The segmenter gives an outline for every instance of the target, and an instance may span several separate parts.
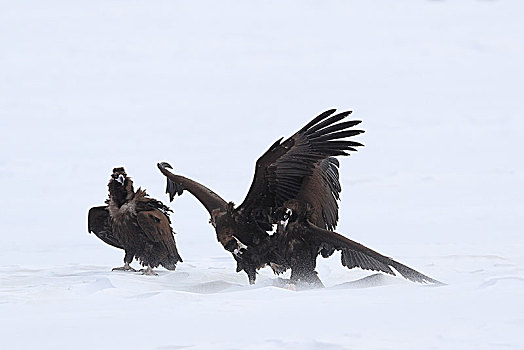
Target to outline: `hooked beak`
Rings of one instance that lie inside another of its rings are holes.
[[[282,231],[285,231],[287,227],[289,220],[292,214],[292,213],[291,209],[287,208],[283,216],[283,220],[280,221],[280,227]]]
[[[243,254],[241,254],[242,249],[245,250],[248,248],[245,244],[242,243],[239,239],[234,236],[233,237],[237,243],[237,247],[233,250],[233,254],[238,257],[239,257]]]
[[[125,178],[121,173],[116,180],[117,181],[123,185],[125,180]]]

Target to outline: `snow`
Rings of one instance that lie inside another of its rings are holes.
[[[52,348],[211,349],[524,349],[524,237],[523,166],[522,155],[524,56],[522,3],[517,1],[289,1],[285,2],[97,0],[86,2],[20,0],[0,3],[0,174],[3,196],[0,208],[0,333],[4,349]],[[398,278],[342,268],[338,256],[319,260],[318,273],[328,288],[321,290],[292,291],[267,269],[261,271],[256,285],[249,286],[245,275],[235,273],[234,259],[217,244],[207,212],[188,193],[171,203],[177,244],[184,260],[174,272],[159,269],[157,277],[110,271],[122,263],[123,253],[86,232],[87,209],[104,202],[111,168],[121,166],[154,197],[167,202],[164,179],[155,166],[158,161],[170,161],[175,171],[207,185],[226,199],[241,203],[251,182],[255,160],[279,137],[290,135],[319,113],[333,107],[352,110],[366,132],[357,138],[367,146],[349,158],[341,159],[342,200],[337,231],[449,285],[442,287],[421,286]]]

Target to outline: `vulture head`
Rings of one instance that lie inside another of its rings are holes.
[[[184,188],[181,183],[179,183],[175,182],[168,177],[167,180],[166,192],[169,196],[171,203],[176,195],[181,196],[184,190]],[[173,168],[169,163],[165,162],[161,162],[157,164],[158,167],[161,171],[167,169],[173,169]]]
[[[296,215],[293,211],[293,210],[284,206],[285,207],[281,207],[276,210],[274,216],[279,226],[280,231],[285,231],[290,220],[295,221],[296,219]]]
[[[288,224],[297,221],[302,221],[309,220],[313,211],[313,209],[309,203],[305,203],[294,199],[292,199],[285,202],[282,207],[279,207],[275,212],[274,217],[279,224],[282,231],[286,230]]]
[[[134,195],[133,183],[131,179],[127,175],[123,166],[114,168],[109,181],[108,185],[109,189],[110,197],[119,207],[124,204],[127,200],[132,199]]]
[[[125,180],[127,176],[127,175],[124,168],[123,167],[113,168],[113,174],[111,175],[112,179],[118,182],[122,185],[124,185]]]

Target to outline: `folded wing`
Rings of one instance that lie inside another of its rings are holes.
[[[164,213],[157,209],[153,209],[155,210],[141,211],[137,213],[137,221],[142,231],[149,241],[161,244],[167,252],[167,256],[170,260],[174,260],[174,264],[177,261],[183,261],[178,253],[170,225],[169,220]]]
[[[97,207],[93,207],[89,210],[88,215],[88,232],[93,233],[99,238],[106,243],[120,249],[124,249],[117,238],[113,233],[110,220],[110,215],[107,206],[99,206]]]

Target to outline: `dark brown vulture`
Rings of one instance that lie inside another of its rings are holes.
[[[144,190],[139,188],[135,193],[133,186],[133,181],[127,176],[123,167],[114,168],[108,185],[109,191],[109,198],[106,202],[107,206],[90,208],[88,219],[88,229],[105,242],[111,245],[125,250],[124,266],[112,270],[136,271],[129,265],[136,257],[145,268],[144,274],[156,274],[152,269],[160,265],[170,270],[174,270],[178,262],[182,260],[177,250],[169,217],[170,209],[159,201],[149,197]]]
[[[334,114],[336,110],[332,109],[320,114],[291,137],[282,142],[282,138],[277,141],[257,160],[255,174],[251,186],[242,204],[236,208],[232,202],[228,203],[213,191],[191,179],[170,172],[167,168],[173,168],[167,163],[159,163],[158,167],[167,178],[167,191],[172,201],[175,195],[181,195],[185,189],[195,196],[204,206],[210,214],[210,222],[215,228],[218,240],[224,248],[232,253],[238,264],[237,271],[243,270],[247,273],[250,283],[254,283],[257,270],[268,263],[276,273],[281,272],[280,258],[270,256],[269,251],[278,253],[278,249],[271,249],[272,240],[268,233],[277,222],[274,217],[275,210],[291,199],[307,203],[313,208],[311,219],[317,226],[327,229],[334,229],[338,220],[338,204],[340,185],[338,177],[338,161],[332,157],[347,155],[363,144],[346,139],[364,132],[351,128],[361,122],[357,120],[343,121],[352,111]]]
[[[323,286],[315,270],[318,252],[325,249],[333,253],[335,249],[341,251],[341,263],[350,269],[356,267],[366,270],[380,271],[392,275],[396,275],[392,268],[405,278],[413,282],[438,284],[442,283],[368,248],[337,233],[319,227],[311,222],[313,211],[309,204],[295,200],[289,200],[282,207],[276,210],[275,217],[281,218],[277,231],[271,238],[275,241],[269,248],[277,251],[272,254],[281,257],[280,263],[292,269],[291,282],[303,282],[315,285]]]

